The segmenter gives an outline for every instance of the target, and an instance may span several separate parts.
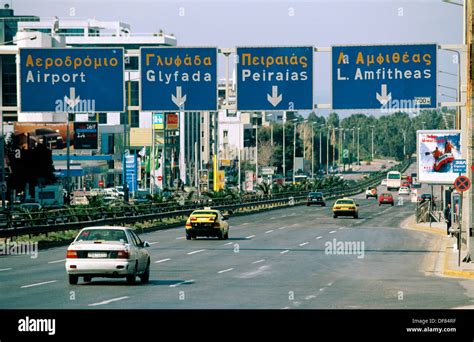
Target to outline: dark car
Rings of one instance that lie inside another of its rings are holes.
[[[432,198],[431,194],[426,194],[426,193],[424,194],[420,194],[422,195],[418,196],[418,202],[421,202],[422,203],[426,201],[431,201],[432,199]]]
[[[307,206],[310,206],[311,204],[315,204],[323,206],[327,206],[326,205],[323,193],[319,192],[311,192],[308,194],[307,201]]]
[[[393,207],[394,203],[394,199],[392,194],[390,193],[382,193],[379,197],[378,202],[380,207],[383,204],[391,204]]]

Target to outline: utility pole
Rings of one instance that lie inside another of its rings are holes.
[[[360,127],[358,127],[357,130],[357,165],[360,165]]]
[[[284,112],[283,121],[283,138],[282,136],[283,142],[283,151],[282,155],[283,157],[283,161],[282,166],[283,172],[284,184],[286,181],[286,163],[285,159],[286,149],[285,142],[286,138],[285,134],[286,116],[286,112]]]
[[[330,130],[331,126],[328,126],[327,143],[326,150],[327,158],[327,162],[326,175],[329,175],[329,138]]]
[[[311,176],[314,180],[314,123],[312,123],[311,126],[311,137],[312,141],[311,146],[311,159],[312,157],[311,164]]]
[[[319,169],[321,169],[322,165],[322,127],[324,127],[324,125],[321,125],[320,128],[321,128],[319,132]]]
[[[371,152],[371,158],[373,162],[374,158],[374,127],[376,126],[370,126],[372,129],[372,137],[371,139],[372,143]]]
[[[294,131],[293,148],[293,184],[295,184],[295,180],[296,156],[296,121],[294,124]]]

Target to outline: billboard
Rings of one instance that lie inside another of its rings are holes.
[[[67,148],[67,124],[64,122],[56,122],[52,123],[44,122],[14,122],[14,142],[17,148],[34,148],[39,144],[45,144],[48,149],[55,150],[63,150]],[[69,130],[70,132],[70,150],[93,149],[98,149],[98,122],[70,122]]]
[[[35,122],[14,122],[14,136],[15,144],[20,148],[33,148],[38,144],[45,144],[50,149],[59,150],[66,149],[66,144],[67,124],[64,122],[55,123]],[[71,121],[70,126],[70,131],[71,149],[73,145],[73,124]]]
[[[74,149],[78,150],[81,149],[98,149],[98,122],[74,122]]]
[[[423,130],[417,132],[418,179],[420,183],[433,184],[441,184],[452,185],[455,179],[459,174],[453,171],[453,167],[454,161],[462,159],[461,148],[461,131],[457,130]]]

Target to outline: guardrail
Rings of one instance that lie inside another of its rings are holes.
[[[263,196],[246,196],[237,200],[229,199],[215,199],[211,201],[186,202],[182,205],[175,203],[160,203],[129,205],[106,206],[95,208],[70,208],[19,214],[15,216],[8,217],[6,226],[0,230],[0,238],[10,238],[25,235],[45,234],[54,232],[81,229],[85,226],[92,226],[122,224],[129,224],[173,218],[183,222],[193,210],[207,206],[211,206],[216,209],[240,214],[305,203],[308,191],[299,192],[279,193]],[[325,198],[330,199],[353,195],[362,192],[368,186],[373,186],[379,184],[381,179],[385,177],[386,171],[369,179],[359,182],[357,186],[345,189],[336,189],[325,192]],[[411,163],[407,161],[390,169],[404,172]]]

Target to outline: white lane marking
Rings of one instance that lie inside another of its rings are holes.
[[[267,234],[272,232],[275,230],[269,230],[265,232]]]
[[[322,238],[322,236],[319,236],[314,239],[318,239],[317,240]]]
[[[3,268],[5,269],[0,269],[0,271],[7,271],[13,269],[11,268]]]
[[[249,235],[251,236],[247,236],[246,239],[250,239],[256,236],[254,235]]]
[[[262,259],[252,262],[252,264],[257,264],[265,261],[265,259]]]
[[[200,249],[202,250],[197,250],[190,252],[187,253],[187,255],[191,255],[205,251],[205,249]]]
[[[282,310],[287,310],[291,308],[287,306],[285,307],[283,307]]]
[[[105,305],[114,302],[130,298],[128,296],[124,296],[122,297],[115,298],[108,300],[107,300],[100,302],[90,304],[87,306],[94,306]]]
[[[188,280],[176,283],[169,286],[170,288],[174,288],[179,286],[182,285],[192,283],[195,281],[192,279],[190,280]]]
[[[344,227],[339,227],[341,228],[337,228],[340,230],[344,229]]]
[[[183,235],[182,237],[178,237],[176,238],[177,240],[184,239],[185,238]]]
[[[309,244],[309,242],[305,242],[298,245],[300,246],[304,246],[308,244]]]
[[[229,242],[225,244],[223,245],[225,246],[232,245],[233,243],[234,242]]]
[[[285,254],[289,252],[289,250],[285,250],[281,252],[279,253],[281,254]]]
[[[160,243],[158,242],[149,242],[150,245],[154,245]]]
[[[288,227],[284,226],[277,229],[281,230],[285,229]]]
[[[21,286],[21,288],[27,288],[43,285],[57,282],[59,280],[54,280],[50,281],[43,282],[32,284]]]
[[[270,219],[272,220],[278,218],[276,217],[271,217]]]
[[[317,297],[314,295],[310,295],[306,297],[305,296],[305,300],[309,300]]]
[[[62,260],[49,261],[48,264],[52,264],[57,263],[64,262],[67,260],[65,259],[60,259]]]
[[[332,231],[330,231],[329,234],[332,234],[337,232],[334,230]]]
[[[216,272],[219,274],[225,273],[233,270],[235,268],[230,268],[228,269],[223,270]]]
[[[333,282],[331,282],[326,285],[329,286],[329,287],[333,285]]]
[[[159,260],[158,260],[153,263],[162,263],[168,261],[172,260],[170,259],[172,258],[167,258]]]
[[[246,222],[241,224],[239,225],[241,226],[248,225],[251,223]]]

